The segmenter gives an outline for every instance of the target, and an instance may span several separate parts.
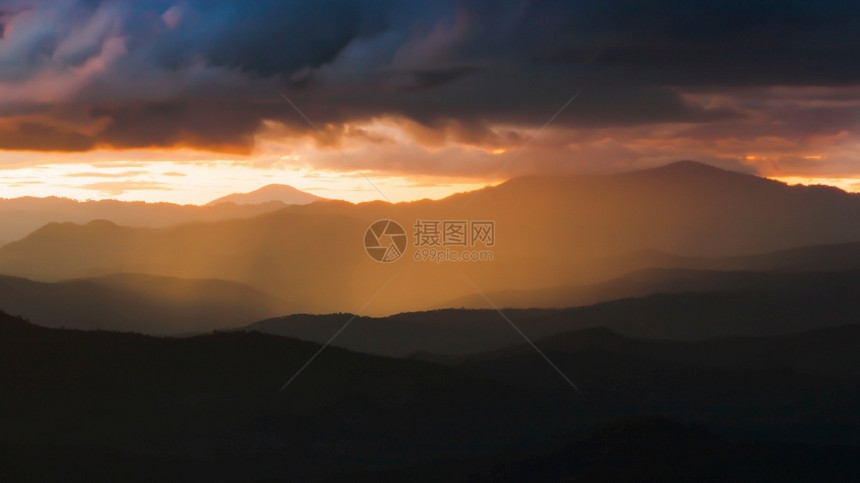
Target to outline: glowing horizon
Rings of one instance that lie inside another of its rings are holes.
[[[252,167],[234,160],[209,160],[201,162],[147,161],[122,161],[98,164],[74,163],[38,165],[0,170],[1,199],[60,197],[79,201],[100,200],[114,200],[127,202],[170,203],[188,205],[203,205],[226,195],[251,192],[271,184],[287,185],[320,197],[357,203],[384,199],[358,172],[327,171],[295,166]],[[405,202],[423,199],[440,199],[458,193],[483,188],[489,183],[490,179],[432,176],[409,177],[370,172],[366,174],[391,202]],[[860,177],[762,176],[789,185],[820,185],[834,187],[850,193],[860,193]],[[508,179],[495,179],[491,184],[498,184]]]
[[[298,167],[280,167],[256,168],[226,160],[201,163],[155,162],[116,162],[107,166],[78,163],[37,165],[12,169],[0,170],[0,183],[3,187],[0,199],[57,197],[83,201],[96,200],[203,205],[226,195],[251,192],[271,184],[287,185],[320,197],[356,203],[383,199],[381,195],[358,173],[316,170]],[[439,199],[460,192],[484,188],[489,180],[477,180],[431,176],[415,178],[367,173],[378,188],[393,202],[415,201],[421,199]]]

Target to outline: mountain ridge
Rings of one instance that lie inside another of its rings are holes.
[[[285,310],[283,302],[242,284],[221,280],[194,280],[133,274],[113,274],[105,276],[50,283],[0,275],[0,309],[25,317],[34,323],[46,327],[66,327],[75,329],[108,330],[163,335],[171,335],[229,329],[246,324],[261,317],[272,316]]]
[[[839,191],[818,191],[690,163],[671,166],[669,172],[693,173],[679,178],[658,169],[631,174],[583,176],[564,178],[517,178],[477,193],[453,195],[444,199],[392,204],[382,202],[354,204],[333,201],[289,206],[247,218],[190,223],[166,228],[135,228],[56,225],[0,247],[0,273],[47,281],[120,272],[146,273],[151,275],[233,280],[286,300],[295,312],[325,313],[354,311],[391,277],[387,268],[366,255],[362,236],[372,223],[383,218],[398,221],[413,238],[405,256],[395,263],[403,273],[368,309],[371,315],[428,309],[475,292],[462,278],[463,269],[482,292],[593,284],[619,275],[616,268],[595,263],[646,249],[692,259],[732,257],[810,246],[860,241],[860,197]],[[415,245],[416,220],[492,220],[499,237],[491,250],[493,262],[463,263],[428,263],[414,260],[421,247]]]
[[[232,203],[238,205],[258,204],[276,201],[289,205],[294,204],[303,205],[324,199],[316,195],[302,191],[289,185],[279,184],[269,184],[251,192],[243,193],[235,193],[221,197],[209,202],[204,206],[213,206],[224,203]]]

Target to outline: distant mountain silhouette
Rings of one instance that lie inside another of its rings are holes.
[[[670,268],[656,268],[638,269],[608,281],[589,285],[579,285],[528,290],[514,290],[487,293],[491,300],[503,301],[505,308],[564,308],[626,298],[662,293],[677,293],[779,289],[792,287],[799,292],[806,290],[815,291],[820,289],[821,284],[829,284],[833,280],[844,280],[849,283],[860,282],[860,277],[850,274],[834,274],[810,272],[796,272],[796,270],[812,270],[851,271],[860,265],[860,244],[847,244],[828,247],[813,247],[747,257],[707,259],[686,259],[679,257],[673,261],[661,256],[658,260],[670,266],[687,266],[712,267],[708,269]],[[474,294],[442,303],[440,307],[484,308],[488,305],[483,294]],[[729,270],[731,268],[747,268],[743,271]],[[751,267],[763,271],[751,271]]]
[[[796,272],[825,271],[836,271],[860,268],[860,241],[847,243],[823,244],[731,257],[683,257],[653,250],[634,252],[617,257],[598,260],[589,263],[602,265],[616,273],[625,273],[647,268],[679,268],[705,270],[766,271]]]
[[[623,275],[623,263],[601,264],[595,260],[614,260],[632,253],[671,254],[659,258],[693,261],[703,258],[730,258],[807,246],[852,243],[860,240],[860,196],[833,189],[791,187],[778,182],[685,161],[656,169],[615,175],[517,178],[480,192],[455,195],[442,200],[392,204],[377,202],[356,204],[334,201],[291,206],[255,217],[156,229],[89,224],[52,224],[0,249],[0,273],[42,280],[57,280],[121,272],[190,278],[215,278],[242,283],[287,301],[291,312],[329,313],[357,311],[398,270],[397,279],[365,311],[376,315],[432,308],[475,293],[463,273],[486,294],[592,284]],[[412,260],[418,249],[410,243],[403,258],[390,265],[377,263],[364,252],[362,237],[369,224],[381,219],[398,220],[412,236],[415,220],[494,220],[497,233],[492,262],[429,263]],[[794,254],[784,260],[800,260]],[[505,307],[505,299],[494,302]]]
[[[54,283],[35,282],[20,278],[0,276],[0,307],[10,313],[22,316],[41,326],[140,332],[150,334],[179,334],[233,328],[261,318],[279,313],[283,310],[280,301],[241,284],[217,280],[194,280],[127,274],[116,274],[97,278]]]
[[[646,297],[615,300],[588,306],[556,310],[506,310],[505,314],[528,336],[534,340],[576,329],[607,328],[628,336],[677,340],[695,340],[715,337],[776,335],[819,328],[851,325],[860,319],[860,307],[856,303],[860,282],[860,271],[831,273],[785,274],[715,273],[713,278],[695,282],[719,291],[651,295]],[[523,344],[523,338],[493,310],[445,310],[405,313],[382,318],[358,317],[332,342],[335,346],[381,355],[404,356],[419,352],[449,355],[462,355],[493,350]],[[329,315],[295,315],[266,320],[250,325],[246,329],[287,336],[321,343],[326,342],[351,318],[350,314]],[[671,283],[684,283],[682,278]]]
[[[124,202],[113,200],[87,201],[81,202],[69,199],[53,197],[43,198],[23,197],[25,198],[6,199],[0,198],[0,245],[20,239],[48,223],[59,222],[87,223],[94,220],[104,219],[126,226],[145,227],[164,227],[183,223],[213,221],[249,217],[283,208],[286,204],[275,202],[252,205],[240,205],[226,204],[215,206],[178,205],[169,203]]]
[[[762,362],[712,367],[713,361],[734,360],[736,342],[714,342],[702,356],[694,353],[703,346],[668,345],[668,356],[648,341],[626,341],[621,347],[599,333],[582,349],[546,346],[548,353],[583,390],[576,393],[534,352],[450,366],[359,354],[328,347],[281,393],[282,384],[320,350],[320,345],[256,333],[222,333],[179,339],[40,328],[0,312],[0,475],[5,480],[159,479],[345,481],[556,481],[564,478],[593,479],[743,479],[760,470],[765,478],[809,471],[822,478],[855,479],[860,428],[855,409],[860,403],[856,380],[834,379],[771,366],[790,356],[791,344],[753,339],[744,354]],[[825,347],[808,346],[802,356],[826,354],[828,343],[856,343],[857,330],[845,330],[840,338],[812,336]]]
[[[311,203],[323,199],[317,196],[297,189],[291,186],[279,184],[270,184],[254,191],[247,193],[238,193],[225,196],[212,201],[206,206],[212,206],[224,203],[232,203],[238,205],[254,205],[276,201],[289,205],[302,205]]]

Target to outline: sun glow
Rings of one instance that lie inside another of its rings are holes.
[[[312,134],[291,132],[279,123],[268,122],[256,136],[251,154],[220,153],[188,148],[121,150],[104,149],[85,152],[46,153],[11,151],[5,153],[0,171],[0,198],[57,196],[80,200],[95,199],[203,204],[227,194],[252,191],[269,184],[286,184],[321,197],[357,202],[384,199],[376,187],[391,201],[409,201],[426,198],[435,199],[483,187],[487,180],[482,174],[497,170],[495,155],[506,153],[505,149],[486,150],[480,146],[461,146],[438,132],[435,139],[427,133],[417,134],[406,121],[385,118],[348,126],[319,137]],[[422,142],[416,136],[430,137]]]
[[[357,202],[381,199],[379,194],[359,173],[314,169],[302,166],[286,165],[256,166],[232,160],[210,160],[198,162],[148,161],[123,161],[91,163],[51,163],[0,170],[0,198],[12,198],[25,196],[42,197],[56,196],[79,200],[98,199],[111,199],[126,201],[168,202],[182,204],[204,204],[214,199],[231,193],[252,191],[268,184],[286,184],[321,197]],[[454,193],[479,188],[483,184],[477,181],[435,176],[382,176],[365,172],[391,201],[408,201],[425,198],[438,199]]]
[[[815,177],[787,176],[771,176],[770,179],[780,181],[790,185],[803,185],[807,186],[822,185],[835,187],[843,190],[847,192],[860,193],[860,178]]]

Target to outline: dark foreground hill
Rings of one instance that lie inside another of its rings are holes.
[[[552,449],[540,453],[526,454],[514,452],[467,460],[447,460],[384,471],[353,473],[328,480],[342,482],[409,481],[416,482],[465,481],[476,483],[573,481],[580,482],[635,481],[778,481],[783,482],[850,481],[857,476],[860,466],[851,447],[829,447],[805,445],[749,444],[730,443],[715,438],[699,427],[686,426],[664,420],[632,418],[601,427],[589,435],[562,443]]]
[[[857,463],[849,456],[858,449],[858,382],[803,374],[792,370],[715,369],[691,363],[601,352],[582,353],[575,367],[565,363],[582,392],[561,383],[553,387],[524,389],[498,380],[499,374],[476,375],[473,369],[359,354],[328,347],[281,393],[280,387],[320,349],[319,345],[257,333],[225,333],[182,339],[153,338],[141,335],[46,329],[0,313],[0,478],[7,480],[144,479],[313,481],[326,479],[423,481],[516,480],[547,481],[576,477],[593,480],[690,479],[746,479],[768,475],[803,481],[850,479],[857,476]],[[531,377],[558,376],[534,354],[532,358],[517,363],[513,372],[535,370]]]
[[[724,370],[755,370],[788,369],[804,374],[860,381],[860,354],[857,350],[857,345],[860,341],[860,325],[849,325],[781,335],[762,337],[731,337],[692,341],[676,341],[627,337],[605,328],[595,328],[572,331],[535,341],[536,345],[547,353],[570,355],[590,351],[598,351],[626,357],[642,357],[647,359],[679,363]],[[416,354],[412,358],[452,364],[478,365],[522,357],[529,358],[534,354],[534,348],[524,343],[519,346],[492,352],[461,357],[444,358],[427,354]],[[499,375],[507,373],[498,370]]]
[[[420,460],[542,444],[577,426],[582,402],[516,390],[425,363],[372,357],[329,347],[283,393],[278,390],[319,349],[319,345],[254,333],[217,334],[186,339],[161,339],[138,335],[39,328],[4,315],[0,324],[0,446],[32,457],[29,463],[60,478],[68,469],[45,469],[40,463],[43,450],[47,456],[81,455],[85,462],[73,462],[85,474],[99,474],[103,458],[142,463],[151,461],[169,466],[190,467],[209,476],[230,475],[239,480],[273,477],[303,481],[348,468],[379,467]]]

